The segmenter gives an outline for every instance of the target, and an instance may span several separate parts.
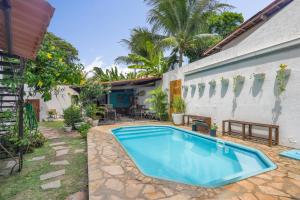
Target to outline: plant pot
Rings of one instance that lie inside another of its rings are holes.
[[[99,120],[97,119],[98,120],[94,120],[92,121],[92,125],[93,127],[98,126]]]
[[[182,125],[183,123],[183,118],[184,114],[182,113],[173,113],[172,115],[173,123],[176,125]]]
[[[78,122],[80,123],[75,123],[74,125],[76,130],[78,130],[82,124],[82,122]]]
[[[218,131],[214,130],[210,130],[210,136],[215,137],[217,136],[216,133]]]
[[[65,126],[64,128],[65,132],[70,133],[72,131],[72,127],[70,126]]]

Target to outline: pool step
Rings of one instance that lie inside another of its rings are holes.
[[[150,133],[157,132],[166,131],[166,129],[150,129],[146,130],[147,129],[143,130],[134,130],[123,132],[125,131],[117,132],[116,131],[115,135],[126,135],[131,134],[146,133]]]
[[[136,134],[131,135],[117,136],[117,138],[123,141],[125,140],[129,140],[143,138],[150,138],[162,136],[170,135],[173,133],[171,132],[162,132],[158,133],[146,134],[141,135],[141,134],[136,135]]]

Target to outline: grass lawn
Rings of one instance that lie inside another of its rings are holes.
[[[86,145],[85,140],[79,137],[69,136],[62,132],[63,122],[44,122],[40,124],[45,127],[59,130],[62,137],[55,141],[64,142],[70,149],[69,154],[65,155],[64,159],[69,161],[70,165],[64,166],[51,166],[49,163],[55,161],[55,151],[48,145],[52,142],[48,140],[43,147],[36,149],[33,153],[25,155],[24,167],[21,173],[5,178],[1,177],[0,182],[0,200],[17,199],[28,199],[32,200],[39,199],[64,199],[69,195],[87,189],[87,157],[85,153],[74,154],[75,149],[86,149]],[[43,191],[40,187],[40,185],[57,179],[50,179],[47,181],[40,181],[40,175],[53,171],[59,170],[65,168],[66,174],[60,178],[62,186],[58,189]],[[47,159],[40,161],[29,161],[31,158],[45,155]]]

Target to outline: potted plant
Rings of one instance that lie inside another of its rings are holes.
[[[64,110],[63,114],[65,126],[65,130],[66,132],[70,132],[74,127],[75,129],[75,124],[81,122],[82,122],[81,114],[80,109],[78,106],[73,105],[68,108]]]
[[[213,124],[210,129],[210,136],[215,137],[216,137],[216,135],[218,127],[216,123],[213,123]]]
[[[89,104],[91,105],[87,105],[85,108],[85,110],[86,116],[92,119],[91,124],[93,126],[97,126],[99,121],[99,118],[97,116],[97,106],[94,104]]]
[[[172,116],[173,122],[176,125],[182,125],[183,123],[183,116],[185,112],[186,108],[186,104],[182,97],[180,96],[176,96],[173,100],[172,104],[173,112]]]
[[[149,93],[149,97],[144,101],[150,104],[150,110],[153,114],[154,113],[156,119],[158,119],[164,121],[168,120],[168,97],[167,93],[163,91],[161,87],[159,87],[155,89],[150,91]]]

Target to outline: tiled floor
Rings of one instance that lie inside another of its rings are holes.
[[[97,200],[102,199],[106,200],[129,199],[168,199],[172,200],[213,199],[228,200],[226,199],[243,200],[250,200],[254,199],[265,200],[277,200],[300,199],[300,161],[296,161],[278,156],[278,153],[288,148],[280,146],[270,147],[264,145],[227,137],[223,137],[223,139],[232,141],[250,146],[261,150],[279,167],[275,170],[228,185],[220,188],[212,189],[192,186],[171,182],[161,180],[145,176],[140,172],[132,161],[123,150],[119,144],[110,133],[110,129],[121,126],[135,125],[158,124],[154,122],[128,122],[126,123],[119,123],[115,125],[109,125],[93,128],[88,135],[88,162],[89,184],[89,194],[90,200]]]

